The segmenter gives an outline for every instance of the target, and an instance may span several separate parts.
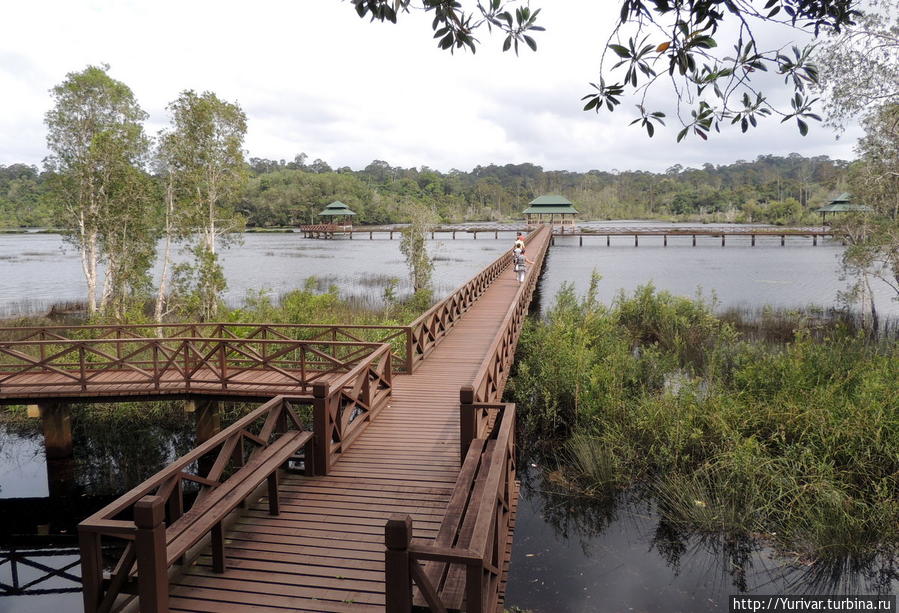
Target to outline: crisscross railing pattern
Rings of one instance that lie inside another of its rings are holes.
[[[342,375],[352,370],[356,364],[377,350],[389,346],[379,343],[332,341],[244,338],[130,338],[115,338],[44,340],[28,340],[0,342],[0,396],[28,395],[29,391],[39,388],[44,395],[53,391],[86,394],[142,384],[147,392],[227,391],[233,387],[261,385],[267,390],[307,393],[316,380]],[[260,378],[264,372],[278,376]]]
[[[110,611],[123,594],[140,592],[141,599],[158,597],[162,584],[167,591],[167,569],[177,562],[208,533],[213,532],[213,552],[217,567],[224,568],[224,551],[222,543],[222,523],[233,508],[252,493],[260,481],[269,480],[269,495],[277,497],[277,472],[273,470],[253,481],[253,474],[263,469],[265,459],[275,458],[274,470],[301,449],[306,472],[312,472],[312,434],[295,409],[295,403],[310,400],[276,397],[258,408],[109,505],[83,521],[79,526],[85,611]],[[101,548],[108,538],[125,544],[109,577],[104,578]],[[156,532],[153,539],[142,538],[141,529],[147,530],[146,521],[149,510]]]

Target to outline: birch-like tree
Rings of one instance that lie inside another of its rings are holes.
[[[182,299],[190,298],[201,318],[207,320],[215,317],[226,283],[218,257],[218,248],[228,244],[229,235],[242,226],[242,219],[234,211],[233,206],[244,188],[248,176],[242,147],[246,129],[246,116],[238,105],[221,100],[212,92],[196,93],[188,89],[167,107],[172,115],[170,128],[161,133],[157,159],[165,181],[164,254],[162,278],[157,299],[156,316],[160,320],[166,309],[165,303],[170,285]],[[190,264],[171,267],[170,260],[173,245],[180,242],[186,244],[194,259]]]
[[[105,307],[118,291],[124,291],[136,277],[130,266],[139,265],[148,269],[153,257],[134,258],[133,240],[153,241],[147,232],[147,210],[133,199],[135,182],[150,145],[141,125],[147,116],[137,103],[130,88],[107,74],[109,66],[89,66],[81,72],[69,73],[64,81],[51,90],[54,106],[44,117],[48,128],[47,142],[51,153],[45,164],[57,174],[52,187],[69,239],[78,249],[86,282],[88,311],[92,314]],[[107,282],[98,302],[99,272],[101,263],[107,263]],[[128,241],[117,240],[111,233],[130,226],[133,233]]]

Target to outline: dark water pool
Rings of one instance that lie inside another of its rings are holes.
[[[620,613],[690,613],[727,611],[729,594],[895,594],[899,588],[899,563],[882,558],[855,565],[803,566],[781,556],[751,540],[731,541],[672,532],[661,522],[651,502],[628,499],[605,501],[574,496],[547,480],[539,467],[529,466],[523,474],[506,605],[537,613]]]

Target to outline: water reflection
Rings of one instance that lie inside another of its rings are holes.
[[[825,564],[803,565],[787,554],[779,555],[749,536],[734,538],[693,534],[677,530],[660,519],[651,501],[631,494],[589,499],[575,494],[550,472],[531,465],[521,475],[522,483],[506,605],[536,612],[691,612],[727,610],[727,596],[740,593],[843,594],[891,594],[899,588],[899,572],[894,555],[884,553],[865,560],[843,560]]]
[[[46,460],[40,419],[29,419],[8,412],[0,423],[0,537],[0,611],[14,613],[48,611],[76,611],[81,609],[79,556],[77,546],[77,523],[136,485],[194,447],[196,443],[195,415],[184,411],[183,403],[155,403],[146,405],[128,404],[72,407],[72,456]]]

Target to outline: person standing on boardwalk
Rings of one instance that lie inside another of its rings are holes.
[[[523,283],[526,275],[526,264],[533,264],[535,262],[526,258],[522,249],[517,247],[513,250],[513,261],[514,267],[519,283]]]

